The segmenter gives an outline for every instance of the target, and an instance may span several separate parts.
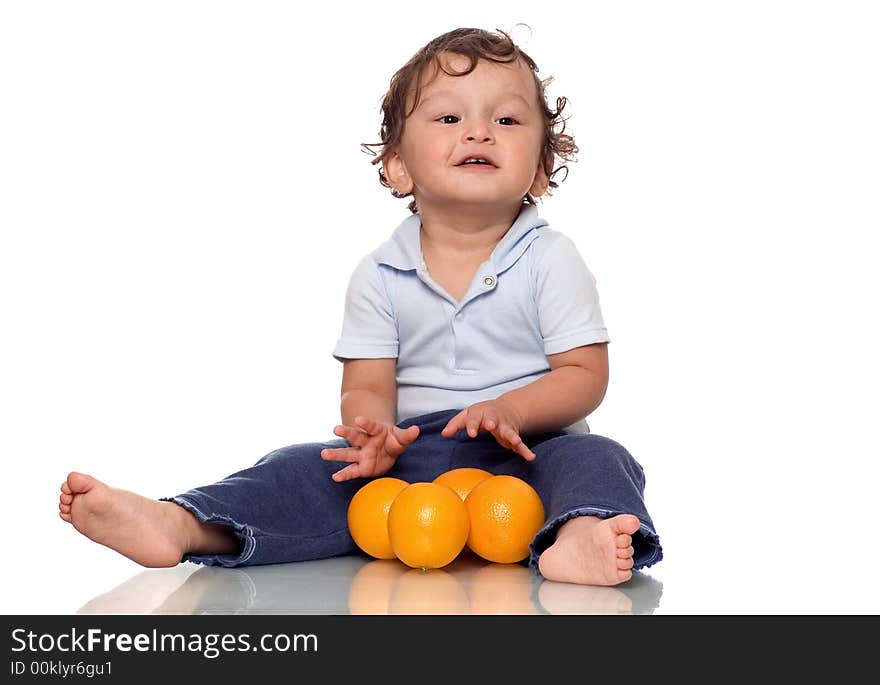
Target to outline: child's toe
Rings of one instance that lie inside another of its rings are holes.
[[[70,494],[87,492],[98,482],[94,478],[86,474],[75,472],[71,472],[68,476],[67,483],[70,489]]]
[[[622,534],[633,534],[639,529],[640,525],[639,519],[633,515],[625,514],[623,515],[619,515],[610,520],[615,522],[616,532]]]

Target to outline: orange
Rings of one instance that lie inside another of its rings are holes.
[[[388,531],[394,554],[409,567],[426,569],[443,567],[455,559],[462,550],[468,537],[469,524],[467,511],[464,504],[455,491],[448,487],[437,483],[420,482],[412,484],[400,491],[391,506],[388,518]]]
[[[371,556],[381,559],[394,559],[395,555],[389,540],[387,522],[391,505],[396,496],[409,485],[405,481],[395,478],[386,477],[373,480],[359,489],[350,502],[347,515],[349,531],[358,547]]]
[[[479,483],[488,478],[492,477],[493,473],[477,468],[465,467],[448,471],[436,477],[433,482],[445,485],[456,491],[463,502],[471,490]],[[469,547],[465,545],[465,551]]]
[[[438,476],[433,482],[442,484],[453,489],[460,497],[464,501],[471,490],[475,486],[480,482],[493,476],[490,472],[480,469],[467,467],[450,470]]]
[[[525,481],[512,476],[498,475],[482,481],[471,490],[465,502],[470,524],[470,531],[467,543],[471,550],[483,558],[496,563],[515,563],[527,557],[529,553],[528,547],[534,536],[544,523],[545,513],[541,500],[536,491]]]

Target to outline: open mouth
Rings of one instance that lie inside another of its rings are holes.
[[[484,161],[478,162],[464,162],[455,166],[459,168],[475,170],[493,170],[498,169],[494,165],[488,162]]]
[[[463,158],[456,166],[458,167],[488,169],[492,169],[497,168],[489,157],[481,155],[475,154]]]

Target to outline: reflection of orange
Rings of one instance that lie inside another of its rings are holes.
[[[389,614],[469,614],[469,602],[467,594],[459,581],[451,574],[439,569],[422,570],[418,569],[410,569],[396,579],[389,604]]]
[[[459,497],[451,488],[435,483],[419,482],[404,488],[393,501],[388,517],[388,532],[394,554],[407,565],[416,568],[437,568],[447,565],[461,552],[468,535],[468,515],[465,506]]]
[[[492,476],[490,472],[481,469],[466,467],[451,470],[444,473],[435,478],[433,482],[443,484],[457,492],[463,502],[472,488],[480,482]]]
[[[474,573],[469,584],[469,594],[472,614],[537,614],[541,613],[531,598],[532,584],[532,573],[523,565],[489,563]]]
[[[384,615],[388,614],[390,599],[395,580],[404,574],[408,569],[396,559],[374,559],[360,568],[354,577],[349,588],[348,603],[350,613],[354,615],[365,614],[373,614]]]
[[[389,538],[387,524],[390,507],[396,496],[408,485],[405,481],[395,478],[386,477],[376,479],[361,487],[353,497],[348,508],[348,524],[350,533],[358,547],[371,556],[381,559],[393,559],[394,555]]]
[[[499,475],[482,481],[472,489],[465,502],[469,517],[470,531],[467,543],[471,550],[487,560],[499,563],[515,563],[527,557],[529,553],[528,547],[534,536],[543,524],[545,515],[543,505],[536,491],[526,482],[513,476]]]

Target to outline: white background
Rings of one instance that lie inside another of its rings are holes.
[[[566,181],[540,208],[553,227],[572,236],[596,277],[611,338],[611,386],[590,426],[626,445],[648,471],[647,502],[664,544],[666,559],[650,571],[665,584],[659,613],[876,613],[879,609],[876,532],[878,333],[875,235],[880,227],[879,10],[870,2],[774,2],[480,3],[446,0],[442,3],[316,4],[305,14],[291,2],[21,2],[0,5],[0,452],[5,471],[2,504],[5,539],[3,613],[67,613],[141,570],[136,564],[83,538],[57,517],[58,485],[73,468],[154,498],[219,479],[283,445],[328,439],[337,420],[341,365],[330,356],[339,333],[347,280],[358,259],[381,243],[410,212],[383,187],[360,143],[378,141],[380,101],[394,72],[433,37],[460,26],[507,30],[553,82],[548,95],[568,97],[568,130],[581,149]]]

